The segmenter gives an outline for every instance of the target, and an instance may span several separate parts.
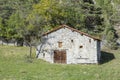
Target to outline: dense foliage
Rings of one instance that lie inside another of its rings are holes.
[[[55,27],[56,26],[63,24],[66,24],[79,30],[89,33],[89,34],[98,36],[103,39],[106,43],[112,43],[108,45],[112,48],[113,48],[113,43],[115,47],[117,45],[116,42],[117,39],[114,28],[113,27],[116,22],[119,22],[118,20],[116,21],[116,17],[114,16],[118,15],[117,8],[115,7],[119,7],[117,5],[120,1],[116,0],[112,1],[114,0],[14,0],[16,1],[12,0],[8,1],[9,0],[0,0],[0,36],[8,40],[9,39],[13,39],[13,38],[17,40],[22,39],[27,42],[30,46],[33,42],[34,44],[34,40],[40,38],[42,33]]]

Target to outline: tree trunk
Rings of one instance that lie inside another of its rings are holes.
[[[40,46],[38,50],[37,48],[38,52],[36,56],[37,59],[41,51],[43,45],[42,42]]]
[[[32,56],[32,45],[30,44],[29,48],[30,46],[30,59]]]
[[[8,44],[8,39],[7,41],[7,46]]]
[[[14,46],[16,46],[15,43],[17,42],[14,42]]]
[[[3,40],[1,40],[2,42],[2,46],[3,44]]]

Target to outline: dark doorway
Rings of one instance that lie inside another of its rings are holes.
[[[55,50],[54,53],[54,63],[66,63],[66,51],[65,50],[59,51],[60,50]]]

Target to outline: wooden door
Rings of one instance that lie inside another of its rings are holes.
[[[63,51],[55,50],[54,53],[54,63],[66,63],[66,51],[64,49]]]
[[[61,54],[61,63],[66,63],[66,51],[65,50],[60,52]]]
[[[61,55],[59,51],[57,50],[55,50],[54,53],[54,63],[61,63]]]

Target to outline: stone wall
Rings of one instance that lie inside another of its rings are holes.
[[[17,46],[17,41],[15,40],[6,40],[2,38],[0,38],[0,45],[8,45],[13,46]]]
[[[18,41],[14,39],[7,40],[5,39],[0,37],[0,45],[4,45],[15,46],[28,46],[28,44],[23,41]]]
[[[38,53],[40,48],[41,48],[39,56],[39,58],[43,59],[52,63],[54,62],[54,50],[64,50],[62,49],[66,50],[67,60],[67,64],[71,64],[86,63],[98,63],[99,56],[101,56],[97,54],[100,54],[100,48],[99,43],[97,43],[98,41],[91,38],[87,36],[83,35],[82,35],[79,33],[75,31],[73,31],[67,28],[62,28],[45,36],[44,37],[44,42],[40,45],[38,47],[37,55]],[[60,49],[58,46],[58,42],[62,42],[62,46]]]

